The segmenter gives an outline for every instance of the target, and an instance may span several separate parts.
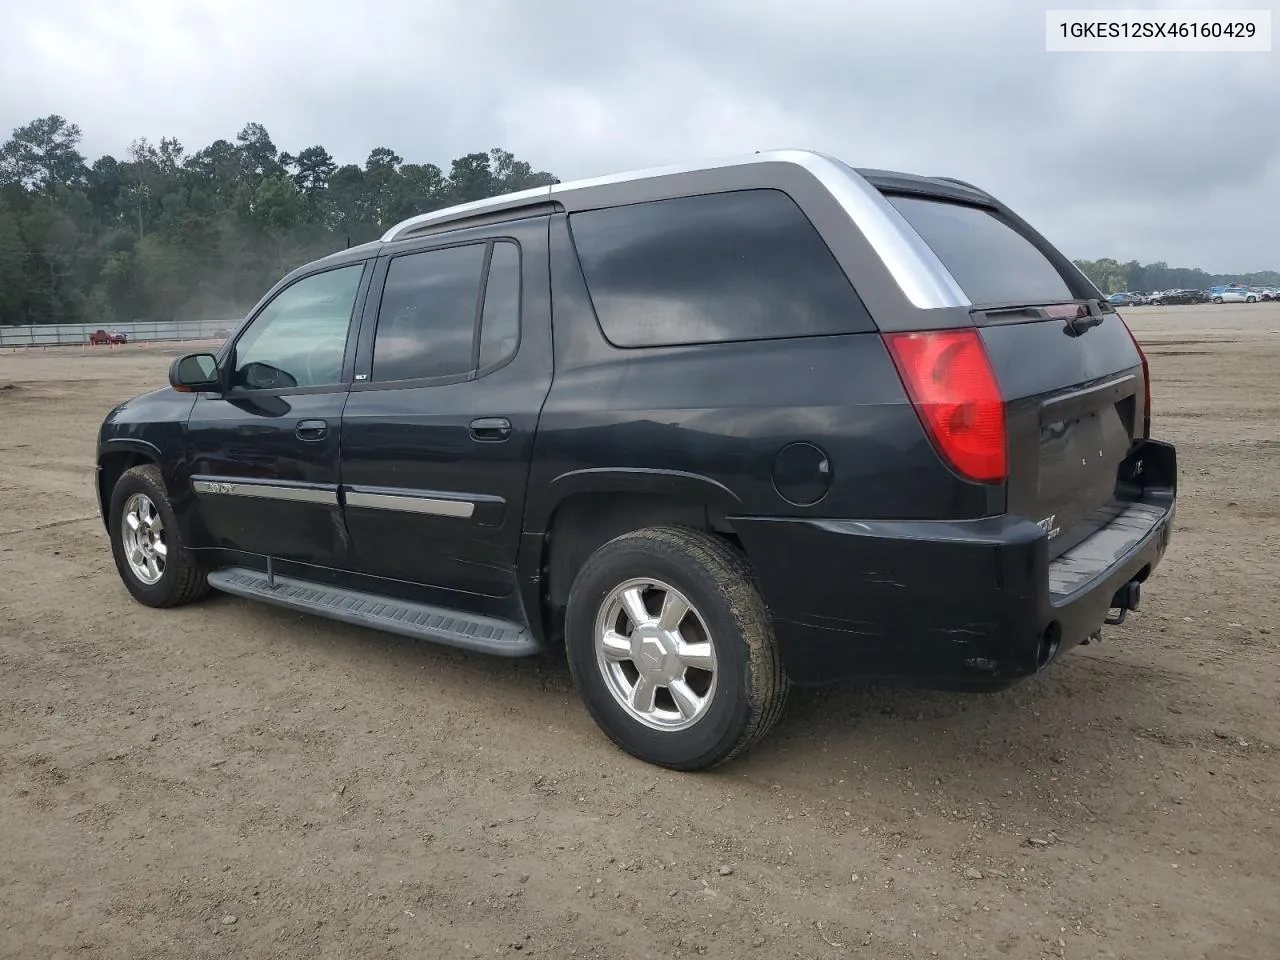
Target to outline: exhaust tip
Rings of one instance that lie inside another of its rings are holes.
[[[1037,649],[1036,658],[1036,670],[1042,670],[1056,657],[1061,648],[1061,627],[1055,620],[1047,626],[1040,638]]]

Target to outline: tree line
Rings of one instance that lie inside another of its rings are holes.
[[[90,164],[80,152],[81,128],[54,114],[18,127],[0,148],[0,324],[68,323],[163,319],[227,319],[242,315],[276,279],[292,267],[329,252],[375,238],[389,225],[415,214],[502,193],[559,182],[499,147],[452,160],[447,171],[433,163],[409,163],[385,145],[372,150],[363,164],[338,165],[329,150],[316,144],[294,154],[278,150],[264,125],[248,122],[233,140],[220,139],[192,153],[174,138],[133,140],[123,160],[105,154]],[[1104,292],[1206,287],[1238,280],[1253,284],[1280,284],[1280,273],[1210,274],[1198,269],[1104,259],[1075,262]]]
[[[1249,285],[1272,286],[1280,285],[1280,272],[1270,271],[1236,274],[1211,274],[1198,268],[1171,268],[1165,263],[1141,264],[1136,261],[1121,263],[1113,259],[1079,260],[1073,261],[1098,288],[1106,294],[1132,291],[1139,292],[1151,292],[1175,289],[1190,289],[1203,290],[1215,286],[1238,282]]]
[[[446,169],[431,163],[407,163],[388,146],[372,150],[363,165],[337,163],[327,148],[314,144],[295,154],[279,151],[263,125],[249,122],[233,140],[220,139],[191,153],[177,139],[134,140],[123,159],[105,155],[89,163],[79,151],[81,127],[53,114],[17,128],[0,148],[0,324],[68,323],[166,319],[226,319],[242,315],[284,272],[315,257],[377,237],[386,227],[406,217],[466,201],[557,182],[555,177],[499,148],[458,157]]]

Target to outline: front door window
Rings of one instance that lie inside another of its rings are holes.
[[[231,385],[233,389],[249,390],[323,386],[339,383],[353,309],[364,266],[356,264],[303,278],[281,291],[257,316],[236,345]]]

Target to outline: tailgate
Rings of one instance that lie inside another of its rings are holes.
[[[1065,319],[989,325],[980,331],[1006,399],[1009,467],[1007,510],[1039,523],[1048,533],[1050,556],[1055,558],[1122,514],[1134,492],[1130,484],[1121,484],[1122,468],[1142,430],[1144,386],[1142,362],[1126,328],[1117,314],[1105,314],[1076,334]]]
[[[1133,484],[1120,482],[1121,466],[1145,431],[1145,381],[1142,358],[1120,316],[1098,304],[1098,295],[1043,238],[998,205],[964,202],[948,197],[896,193],[886,186],[884,195],[933,251],[974,305],[971,315],[980,332],[1006,404],[1008,472],[1007,510],[1039,523],[1048,534],[1050,557],[1062,554],[1120,515],[1133,495]]]

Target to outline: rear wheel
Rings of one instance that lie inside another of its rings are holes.
[[[1214,297],[1212,302],[1216,304],[1220,304],[1224,302],[1222,297]]]
[[[680,770],[702,769],[724,762],[756,743],[776,721],[785,701],[787,685],[766,608],[756,588],[745,557],[722,538],[691,528],[664,526],[630,532],[604,545],[586,561],[571,590],[566,617],[566,649],[575,683],[594,719],[611,739],[624,750],[645,761]]]
[[[108,521],[113,556],[122,581],[135,599],[148,606],[162,608],[188,603],[203,597],[209,591],[205,574],[193,560],[180,540],[174,512],[158,467],[149,464],[131,468],[121,476],[113,490],[108,512]]]

